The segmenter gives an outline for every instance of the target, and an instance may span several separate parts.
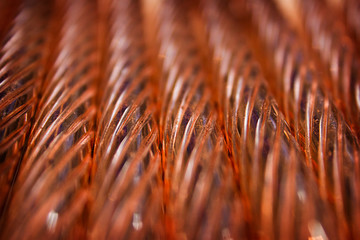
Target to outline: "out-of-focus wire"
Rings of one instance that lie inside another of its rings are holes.
[[[360,126],[358,123],[360,119],[360,65],[358,51],[355,43],[348,33],[346,26],[341,17],[337,17],[331,10],[323,0],[301,0],[300,2],[302,17],[306,31],[310,37],[312,46],[315,51],[319,53],[320,57],[330,74],[331,78],[330,88],[334,99],[339,107],[343,112],[350,125],[360,138]],[[352,23],[356,24],[356,19],[353,19]],[[355,6],[353,11],[357,11]],[[349,13],[349,17],[354,16]]]
[[[306,155],[308,166],[312,168],[317,178],[322,198],[330,203],[337,217],[339,233],[341,238],[359,238],[358,226],[360,221],[359,214],[360,185],[359,176],[359,147],[357,138],[346,122],[341,112],[335,105],[330,94],[324,89],[321,77],[313,66],[304,49],[303,44],[296,35],[286,24],[273,2],[260,0],[249,2],[254,21],[258,27],[260,37],[263,41],[271,57],[270,59],[277,74],[277,80],[270,83],[276,91],[276,96],[296,138]]]

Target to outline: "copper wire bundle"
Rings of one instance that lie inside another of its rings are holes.
[[[99,107],[100,116],[95,145],[95,162],[97,166],[94,181],[94,202],[90,217],[90,235],[92,239],[102,239],[106,238],[115,239],[138,239],[147,237],[155,239],[164,238],[162,211],[163,195],[161,179],[161,157],[159,149],[159,133],[155,115],[156,108],[154,84],[152,80],[154,72],[149,62],[149,55],[146,50],[144,40],[141,11],[139,1],[128,1],[109,1],[107,6],[102,9],[104,29],[109,30],[105,37],[106,45],[104,79],[99,85],[103,89]]]
[[[0,3],[0,19],[10,18],[0,25],[0,37],[3,41],[0,51],[0,209],[3,213],[0,231],[0,239],[356,239],[360,238],[360,188],[359,143],[355,132],[359,129],[357,62],[357,48],[347,31],[352,28],[356,37],[356,13],[349,16],[346,26],[325,16],[331,11],[316,6],[320,1],[302,1],[303,17],[314,47],[319,48],[320,62],[308,47],[307,39],[290,28],[273,0],[225,0],[191,1],[169,0],[61,0],[45,1],[25,0],[19,4]],[[321,65],[332,67],[330,82],[317,67]],[[345,10],[351,12],[348,6],[356,4],[348,0]]]
[[[284,24],[276,7],[270,2],[260,0],[252,3],[253,18],[258,25],[261,37],[271,53],[275,69],[278,75],[277,81],[272,83],[276,91],[277,99],[282,99],[282,108],[297,140],[305,152],[309,167],[313,169],[318,181],[321,196],[331,203],[337,216],[338,226],[341,236],[347,238],[351,237],[356,239],[360,236],[357,227],[360,221],[359,214],[359,199],[360,195],[359,180],[359,148],[358,141],[331,98],[331,94],[327,93],[319,76],[307,57],[303,45],[296,35]]]
[[[249,196],[251,208],[255,217],[252,223],[260,238],[279,239],[305,239],[314,237],[313,224],[320,224],[325,230],[323,237],[330,236],[336,240],[337,234],[333,222],[325,217],[331,215],[323,201],[319,200],[319,195],[314,188],[315,183],[306,165],[305,158],[291,133],[287,123],[278,108],[275,100],[272,96],[252,53],[241,36],[241,30],[237,29],[234,20],[230,17],[225,4],[215,0],[205,2],[205,16],[209,33],[209,44],[213,50],[214,68],[218,77],[216,81],[221,97],[220,101],[224,112],[225,128],[229,146],[234,156],[236,165],[239,169],[240,183]]]
[[[43,85],[42,95],[31,132],[27,148],[14,189],[13,197],[10,207],[4,236],[8,239],[42,238],[75,236],[79,238],[85,236],[85,227],[86,219],[84,220],[86,205],[89,200],[89,194],[87,189],[92,161],[91,153],[94,135],[93,130],[96,110],[95,105],[95,84],[98,78],[99,68],[99,58],[97,49],[96,18],[93,1],[86,1],[79,0],[66,2],[58,1],[55,5],[57,12],[52,19],[53,25],[58,31],[56,48],[52,51],[52,64]]]
[[[48,58],[48,40],[46,36],[48,32],[49,8],[49,4],[33,1],[25,1],[21,7],[10,30],[1,46],[0,60],[0,131],[0,215],[3,215],[3,209],[19,163],[26,147],[26,142],[38,101],[38,96],[44,75],[44,68],[45,62]]]
[[[355,44],[347,32],[345,24],[341,21],[341,17],[333,17],[337,15],[333,13],[323,0],[317,0],[313,1],[303,0],[301,4],[304,24],[307,31],[310,36],[312,45],[315,50],[319,52],[322,60],[329,70],[332,80],[330,88],[334,97],[343,111],[346,118],[349,119],[350,123],[358,135],[360,134],[359,124],[360,116],[360,75],[359,70],[360,64],[358,55],[355,48]],[[356,23],[356,21],[351,22]]]
[[[195,38],[193,24],[189,15],[183,13],[187,12],[186,7],[179,2],[173,1],[167,1],[162,4],[159,18],[160,22],[158,38],[160,42],[161,79],[160,86],[162,97],[160,119],[160,125],[162,136],[162,142],[165,189],[165,198],[167,237],[178,239],[183,237],[191,239],[203,238],[208,239],[216,239],[230,237],[238,239],[246,237],[249,233],[245,227],[247,215],[235,184],[231,162],[227,155],[222,134],[220,130],[219,121],[215,107],[202,59],[200,48]]]

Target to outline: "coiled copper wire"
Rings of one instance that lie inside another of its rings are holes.
[[[260,69],[251,51],[241,36],[242,30],[236,26],[228,11],[225,2],[215,1],[204,1],[204,13],[209,35],[209,44],[212,50],[215,73],[217,74],[216,83],[220,98],[221,107],[223,111],[228,144],[234,156],[236,165],[239,169],[240,183],[249,196],[252,212],[254,216],[252,224],[259,238],[278,239],[293,239],[297,237],[303,239],[319,237],[337,239],[339,235],[334,227],[334,217],[321,199],[316,189],[314,179],[310,170],[306,165],[305,157],[295,140],[266,83]],[[314,233],[313,225],[320,225],[324,233]]]
[[[4,237],[8,239],[19,239],[84,238],[86,231],[86,208],[90,195],[88,189],[90,170],[92,163],[92,148],[94,136],[94,125],[96,109],[95,104],[95,84],[98,80],[99,68],[99,53],[97,47],[97,28],[96,11],[94,1],[78,0],[74,1],[58,1],[54,6],[56,12],[52,19],[52,25],[57,32],[57,45],[52,51],[52,62],[43,86],[42,94],[30,136],[28,145],[14,189],[13,197],[10,207]]]
[[[3,214],[4,206],[22,156],[26,146],[26,142],[34,115],[38,101],[38,96],[44,76],[44,64],[48,57],[49,38],[47,38],[48,30],[49,10],[50,4],[39,1],[25,1],[20,8],[18,13],[10,30],[6,36],[0,50],[0,187],[0,217]]]
[[[202,2],[203,13],[196,12],[196,2],[175,0],[160,1],[158,9],[154,9],[154,26],[145,21],[141,0],[71,0],[39,1],[25,0],[0,50],[0,179],[1,187],[0,204],[10,200],[0,233],[6,239],[244,239],[360,239],[360,178],[358,141],[339,109],[343,110],[355,130],[357,116],[350,104],[357,96],[355,50],[340,30],[323,27],[323,13],[313,12],[308,18],[309,29],[321,29],[319,37],[313,33],[324,54],[333,61],[338,79],[329,84],[318,74],[302,42],[285,22],[273,2],[264,0],[246,1],[265,47],[251,50],[243,24],[236,23],[233,15],[247,13],[232,8],[239,2],[214,0]],[[277,78],[266,77],[256,59],[258,50],[269,53],[261,63],[268,61],[273,67]],[[0,40],[10,24],[0,24]],[[147,49],[145,32],[155,37]],[[337,40],[328,40],[327,31]],[[7,193],[14,183],[12,195]]]
[[[259,29],[259,36],[264,42],[270,54],[273,65],[277,74],[277,80],[270,83],[276,91],[276,97],[282,102],[281,106],[296,138],[306,155],[308,164],[315,172],[320,189],[321,196],[331,204],[337,217],[340,238],[358,238],[360,235],[357,227],[360,223],[359,206],[360,195],[359,180],[359,147],[357,139],[348,125],[329,94],[324,90],[322,80],[311,64],[311,60],[307,56],[302,43],[296,35],[284,22],[275,5],[271,2],[260,0],[250,3],[253,18]]]
[[[139,1],[132,1],[109,1],[102,9],[103,28],[106,33],[103,44],[106,49],[104,59],[105,70],[103,79],[100,84],[102,94],[100,98],[99,111],[100,115],[95,146],[95,162],[97,166],[93,183],[94,199],[90,217],[89,239],[139,239],[148,238],[157,239],[164,238],[163,197],[163,185],[161,181],[161,155],[158,147],[159,141],[159,134],[158,125],[155,119],[156,100],[153,76],[154,72],[149,61],[149,55],[145,47],[143,29],[143,20]]]
[[[360,134],[360,128],[358,123],[360,119],[360,75],[359,71],[360,63],[355,47],[356,46],[347,32],[345,24],[340,17],[336,17],[324,1],[320,0],[311,1],[303,0],[301,3],[304,25],[311,39],[312,47],[319,52],[322,60],[325,64],[330,73],[332,80],[331,84],[332,94],[343,110],[345,116],[358,135]],[[355,19],[352,23],[357,24]],[[354,11],[357,11],[355,6]]]
[[[164,170],[165,191],[166,229],[168,238],[208,239],[231,238],[237,239],[249,236],[249,229],[247,228],[248,214],[236,185],[232,167],[232,163],[226,152],[225,145],[213,99],[201,53],[202,46],[198,44],[195,36],[194,25],[186,7],[179,1],[164,1],[160,8],[158,37],[160,46],[159,59],[161,67],[161,78],[160,82],[161,98],[160,127],[162,139],[162,150]]]

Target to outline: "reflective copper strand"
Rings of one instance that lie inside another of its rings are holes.
[[[360,63],[360,59],[356,49],[356,44],[349,35],[344,22],[341,17],[336,15],[330,8],[324,0],[300,0],[304,25],[311,40],[311,44],[314,50],[318,52],[323,63],[331,75],[331,89],[335,100],[339,102],[339,106],[343,109],[344,115],[348,119],[351,126],[356,132],[359,138],[360,136]],[[354,25],[357,21],[354,19]]]
[[[159,58],[161,67],[161,79],[160,86],[161,103],[160,124],[162,140],[162,154],[164,171],[165,191],[165,201],[167,238],[184,239],[237,239],[249,237],[249,228],[245,228],[248,220],[248,215],[241,199],[236,185],[230,158],[228,156],[226,151],[222,133],[219,126],[217,112],[215,108],[209,83],[200,50],[205,46],[198,45],[194,33],[194,26],[186,8],[181,1],[164,1],[161,6],[159,17],[160,22],[158,36],[160,44]]]
[[[44,83],[42,95],[35,118],[35,122],[30,135],[29,142],[14,189],[14,195],[10,206],[4,238],[9,239],[47,239],[54,238],[58,239],[81,238],[85,237],[86,205],[89,199],[88,183],[92,159],[91,153],[94,134],[93,129],[96,111],[95,104],[95,84],[97,80],[99,71],[99,60],[97,46],[97,36],[96,11],[94,1],[82,0],[60,1],[55,3],[56,12],[53,16],[52,22],[57,34],[57,46],[52,50],[53,60]]]
[[[159,132],[157,123],[155,119],[156,103],[156,94],[154,86],[153,69],[149,61],[149,55],[145,47],[143,29],[143,18],[141,14],[141,7],[138,0],[110,1],[102,4],[102,13],[103,27],[106,33],[103,44],[107,50],[104,59],[105,70],[103,79],[100,84],[102,91],[100,103],[100,114],[95,147],[95,162],[97,166],[95,177],[93,183],[94,201],[90,217],[90,239],[157,239],[164,238],[163,199],[161,176],[161,155],[158,147],[159,143]]]
[[[250,5],[254,21],[259,29],[259,36],[265,44],[270,55],[270,59],[277,74],[277,80],[270,82],[276,92],[276,96],[296,138],[306,155],[308,166],[313,169],[317,178],[321,196],[331,204],[337,217],[337,224],[341,238],[345,239],[349,238],[358,239],[360,235],[359,229],[360,219],[360,206],[359,149],[358,141],[328,93],[324,90],[321,77],[312,66],[311,61],[306,55],[302,43],[286,24],[273,2],[258,0],[252,1]]]
[[[235,165],[238,171],[241,187],[247,192],[253,216],[251,224],[260,239],[317,239],[337,239],[338,235],[334,223],[334,216],[319,195],[311,170],[306,165],[305,157],[292,134],[269,89],[251,51],[242,36],[242,30],[236,24],[226,8],[226,2],[213,0],[204,2],[204,17],[209,35],[209,44],[212,51],[213,64],[216,76],[215,82],[220,97],[219,102],[224,115],[225,131],[229,148],[235,160]]]
[[[38,101],[38,95],[44,75],[44,64],[48,54],[48,40],[47,33],[49,14],[49,4],[42,1],[26,1],[22,4],[10,30],[6,36],[1,46],[0,55],[0,217],[3,214],[4,206],[22,156],[24,151],[27,139]]]

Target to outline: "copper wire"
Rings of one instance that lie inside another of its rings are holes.
[[[331,95],[324,90],[321,77],[311,65],[311,59],[307,58],[304,48],[300,40],[283,21],[279,12],[273,3],[265,1],[256,1],[251,4],[253,18],[259,29],[259,36],[264,42],[270,54],[273,65],[277,74],[277,80],[270,83],[276,90],[276,97],[282,102],[281,106],[296,138],[306,155],[308,165],[314,170],[320,189],[321,196],[331,204],[337,217],[339,233],[342,238],[357,237],[359,233],[356,227],[359,223],[359,172],[359,146],[357,138],[348,125],[340,111],[335,105]]]
[[[174,1],[165,1],[160,10],[158,39],[160,44],[159,59],[161,63],[161,75],[160,86],[162,99],[161,103],[160,126],[162,133],[162,147],[164,163],[165,199],[167,226],[167,237],[178,239],[184,237],[191,239],[206,238],[225,238],[229,236],[236,239],[247,236],[246,222],[248,217],[235,182],[231,161],[228,156],[225,148],[223,136],[220,130],[219,120],[212,96],[200,51],[201,47],[196,41],[193,23],[186,7],[182,3]]]
[[[355,49],[356,44],[352,39],[348,33],[344,22],[332,12],[325,2],[321,0],[309,1],[303,0],[301,3],[304,25],[311,39],[312,47],[320,53],[320,57],[330,73],[332,80],[331,84],[332,93],[338,104],[343,111],[351,126],[356,132],[359,137],[360,135],[359,123],[360,117],[360,76],[359,69],[360,59]],[[353,11],[357,11],[355,6]],[[355,18],[353,23],[356,24]]]
[[[212,49],[214,62],[214,68],[218,77],[216,81],[219,88],[224,116],[226,133],[237,165],[240,169],[240,180],[249,195],[251,208],[254,216],[252,224],[255,228],[259,238],[266,237],[270,239],[291,239],[298,237],[305,239],[313,236],[308,227],[315,221],[323,226],[326,235],[335,238],[338,234],[332,221],[327,218],[331,213],[314,188],[315,183],[311,171],[306,165],[305,157],[292,134],[288,125],[278,107],[276,101],[272,96],[258,64],[247,44],[241,35],[242,31],[236,24],[226,9],[226,5],[218,1],[204,1],[205,17],[209,34],[209,44]],[[298,214],[291,214],[294,210]],[[320,206],[324,207],[319,212]]]
[[[90,239],[142,239],[146,237],[157,239],[164,237],[164,224],[162,214],[163,193],[161,179],[161,155],[158,147],[159,139],[158,126],[154,116],[156,110],[154,86],[152,80],[154,71],[149,63],[149,55],[145,48],[141,14],[139,1],[109,1],[102,11],[105,29],[107,33],[105,39],[106,53],[104,59],[105,68],[103,80],[100,87],[103,89],[99,107],[100,114],[95,147],[95,161],[97,166],[93,185],[94,191],[94,202],[92,208],[90,220]]]
[[[0,141],[0,215],[2,216],[8,194],[15,178],[16,172],[26,146],[26,142],[32,122],[38,101],[38,96],[44,76],[44,63],[48,58],[49,53],[48,48],[48,38],[46,38],[48,32],[49,4],[42,4],[41,2],[25,1],[21,7],[10,30],[1,46],[0,58]]]
[[[38,238],[49,238],[57,236],[83,238],[86,232],[86,220],[83,219],[90,195],[87,189],[92,161],[92,147],[94,136],[95,115],[96,111],[95,102],[95,84],[98,79],[99,69],[99,54],[97,48],[96,14],[93,1],[75,0],[77,1],[58,1],[54,6],[57,12],[52,19],[57,31],[57,43],[55,49],[52,49],[53,59],[45,81],[43,85],[43,90],[34,125],[31,132],[27,149],[14,190],[13,198],[10,207],[5,237],[9,239]]]

